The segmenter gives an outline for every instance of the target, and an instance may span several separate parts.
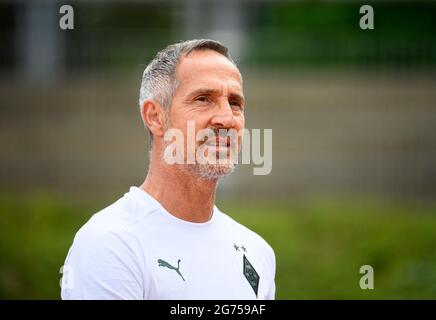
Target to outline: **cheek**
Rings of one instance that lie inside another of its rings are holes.
[[[196,145],[201,144],[201,142],[196,142],[197,133],[203,129],[209,128],[209,119],[207,116],[194,114],[190,113],[191,114],[185,113],[187,114],[178,114],[175,120],[171,119],[171,127],[179,129],[182,131],[185,138],[185,144],[187,144],[189,139],[194,139]]]
[[[238,131],[245,128],[245,120],[244,115],[240,115],[240,116],[235,117],[235,129]]]
[[[197,132],[202,129],[208,128],[209,126],[210,121],[211,117],[209,115],[205,114],[193,114],[193,113],[188,116],[190,117],[185,120],[190,120],[195,122],[195,128],[196,132]]]
[[[170,114],[169,123],[171,128],[176,128],[182,130],[185,134],[187,129],[188,120],[190,120],[188,116],[182,112],[176,111],[171,111]]]
[[[182,127],[186,128],[187,126],[188,121],[195,122],[196,128],[203,125],[208,122],[208,115],[204,113],[193,111],[195,110],[190,110],[190,108],[186,106],[183,108],[186,110],[178,110],[171,113],[171,121],[172,119],[175,125],[176,123],[178,127]]]

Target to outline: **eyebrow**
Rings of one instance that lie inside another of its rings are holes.
[[[206,87],[204,88],[200,88],[195,90],[189,94],[190,97],[194,97],[198,95],[216,95],[220,93],[220,90],[207,88]],[[231,92],[229,95],[229,97],[238,99],[244,102],[245,100],[244,96],[238,93]]]

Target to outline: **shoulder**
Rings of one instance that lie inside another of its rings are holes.
[[[275,254],[273,249],[268,242],[264,239],[258,234],[252,230],[238,222],[232,218],[228,215],[220,211],[219,210],[219,214],[221,219],[221,221],[227,226],[225,227],[231,229],[232,233],[236,234],[240,237],[244,239],[254,246],[258,250],[267,258],[275,262]]]
[[[94,214],[79,230],[74,237],[73,246],[81,246],[89,249],[94,248],[99,249],[102,247],[109,247],[111,248],[128,245],[135,236],[135,226],[147,219],[153,214],[154,209],[143,204],[140,205],[136,202],[128,197],[127,194],[114,203]]]
[[[135,239],[135,228],[129,228],[146,218],[150,212],[142,210],[123,197],[113,204],[93,215],[89,221],[77,232],[64,264],[71,272],[72,286],[66,286],[63,279],[61,295],[63,299],[140,299],[143,295],[142,289],[144,280],[143,276],[144,264],[140,257],[140,250]]]

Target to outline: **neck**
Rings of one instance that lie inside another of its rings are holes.
[[[217,184],[217,180],[204,180],[194,176],[190,173],[180,167],[164,164],[160,161],[153,161],[152,159],[147,176],[144,183],[139,187],[152,196],[170,213],[176,217],[190,222],[201,223],[209,221],[212,215],[215,198]]]

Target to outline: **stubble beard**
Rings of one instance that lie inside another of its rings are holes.
[[[211,155],[212,159],[206,163],[200,163],[195,159],[195,163],[173,164],[173,165],[178,167],[178,169],[186,171],[190,174],[195,176],[200,179],[205,180],[217,180],[224,177],[229,175],[233,172],[235,168],[235,164],[232,160],[230,155],[225,156],[224,160],[218,161],[218,153],[214,155]],[[168,141],[169,142],[165,142],[164,150],[172,143]],[[164,156],[164,151],[161,156],[162,161],[166,162]],[[226,149],[226,154],[228,151]],[[186,162],[186,156],[185,159]]]
[[[197,163],[193,164],[187,164],[186,167],[187,171],[201,179],[206,180],[217,180],[231,174],[235,170],[235,165],[230,159],[226,163],[222,163],[210,164],[212,163],[201,164]]]

